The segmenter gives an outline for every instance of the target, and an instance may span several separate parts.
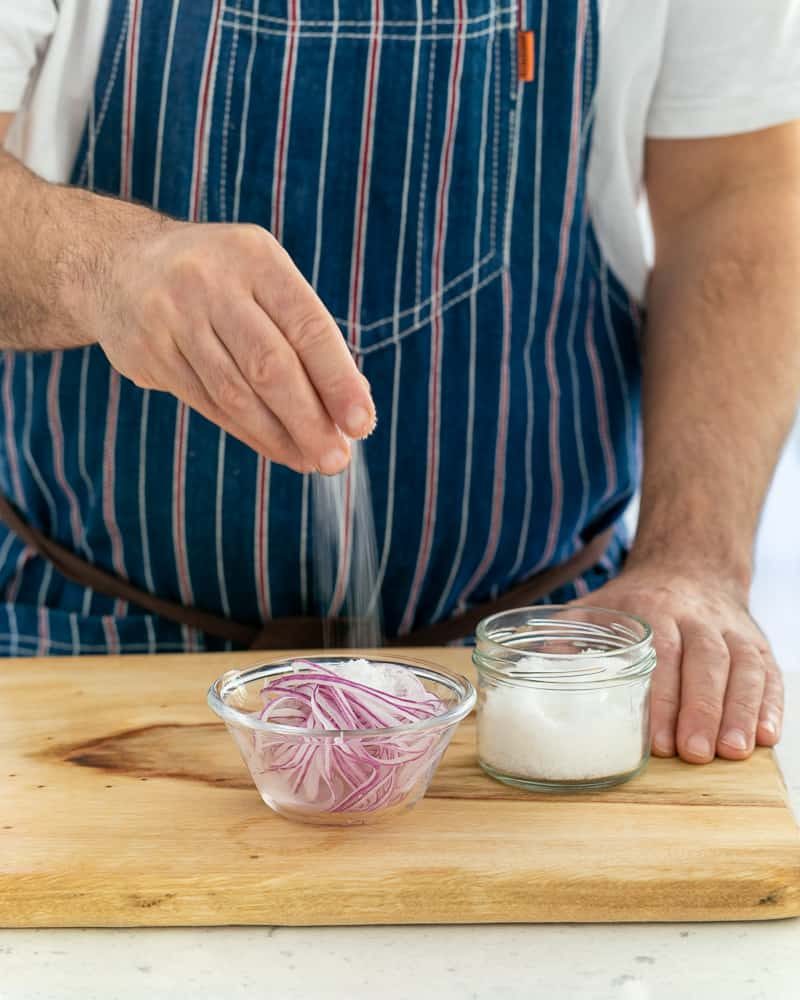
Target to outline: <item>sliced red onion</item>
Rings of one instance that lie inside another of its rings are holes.
[[[373,811],[402,802],[429,774],[443,750],[441,727],[411,734],[355,735],[358,730],[392,728],[441,715],[446,707],[411,671],[402,670],[403,695],[347,677],[348,664],[329,666],[298,659],[292,673],[283,673],[268,681],[260,691],[265,706],[257,715],[264,721],[307,730],[348,731],[348,736],[285,735],[259,732],[254,748],[258,772],[279,777],[295,807],[333,812]],[[376,666],[375,681],[386,680],[388,675]],[[361,675],[365,672],[366,661],[354,661]]]

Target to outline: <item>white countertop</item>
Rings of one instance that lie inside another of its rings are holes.
[[[0,1000],[134,1000],[190,997],[238,1000],[267,996],[272,1000],[532,1000],[759,1000],[797,1000],[800,996],[800,919],[795,920],[721,924],[573,925],[531,925],[297,929],[273,928],[0,931]],[[787,717],[795,723],[778,752],[797,815],[800,809],[800,674],[787,674]]]

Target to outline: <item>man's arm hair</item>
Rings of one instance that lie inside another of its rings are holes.
[[[114,248],[133,233],[159,224],[162,217],[149,209],[68,186],[48,183],[33,173],[14,157],[0,148],[0,349],[45,350],[82,346],[95,341],[94,312],[102,306],[109,260]],[[14,116],[0,115],[0,130],[4,134]]]
[[[639,533],[630,559],[716,570],[721,583],[733,584],[746,594],[751,574],[753,542],[761,506],[783,441],[793,420],[800,385],[800,129],[800,122],[733,137],[692,140],[650,140],[647,152],[647,187],[656,238],[656,260],[648,291],[648,322],[644,340],[644,475]]]

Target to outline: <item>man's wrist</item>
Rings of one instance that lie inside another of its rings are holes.
[[[658,531],[645,526],[638,531],[626,562],[626,569],[656,568],[679,577],[689,577],[697,579],[713,579],[716,586],[722,586],[743,601],[747,601],[751,584],[753,568],[751,551],[743,546],[740,538],[728,538],[727,542],[720,537],[716,526],[709,525],[709,531],[699,536],[687,530],[686,525],[677,525]]]
[[[64,218],[72,222],[71,234],[61,242],[53,266],[55,286],[60,308],[74,337],[74,347],[98,342],[106,325],[113,320],[113,299],[119,276],[118,258],[137,237],[159,226],[164,218],[148,208],[73,188],[59,188],[56,192]]]

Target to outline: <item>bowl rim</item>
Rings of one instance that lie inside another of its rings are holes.
[[[464,676],[439,665],[428,661],[404,657],[353,656],[343,652],[336,654],[326,653],[307,657],[311,662],[328,663],[357,659],[410,669],[417,675],[437,683],[443,683],[459,695],[459,699],[441,714],[399,726],[356,729],[310,729],[265,721],[250,713],[242,711],[224,702],[225,686],[236,679],[237,683],[250,683],[273,674],[288,673],[294,664],[306,658],[297,656],[262,662],[240,670],[236,669],[227,671],[215,680],[208,689],[207,702],[212,711],[225,722],[262,732],[295,737],[309,737],[333,739],[377,736],[384,737],[417,733],[458,724],[473,710],[477,699],[477,693],[471,681]]]

